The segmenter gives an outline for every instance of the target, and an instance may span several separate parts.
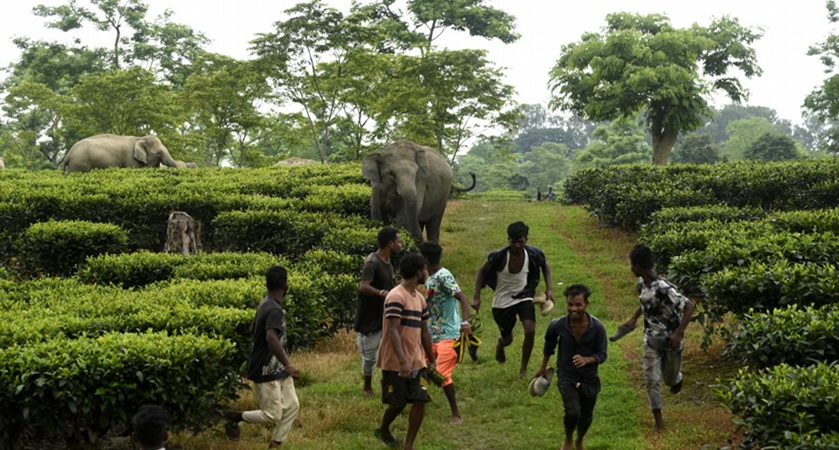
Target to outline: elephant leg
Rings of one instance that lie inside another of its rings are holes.
[[[425,226],[427,237],[429,241],[439,242],[440,232],[441,234],[442,215],[435,217],[429,222]]]

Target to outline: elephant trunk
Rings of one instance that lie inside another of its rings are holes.
[[[410,233],[417,244],[424,241],[418,217],[418,206],[416,185],[412,185],[405,187],[397,187],[397,191],[402,200],[403,206],[400,215],[404,218],[397,221],[398,225],[402,226]]]
[[[161,163],[169,167],[178,167],[177,161],[173,159],[170,154],[166,151],[161,154]]]

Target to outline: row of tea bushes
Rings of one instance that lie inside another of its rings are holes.
[[[759,237],[778,232],[796,233],[808,233],[831,232],[839,234],[839,208],[804,211],[789,211],[766,213],[759,216],[750,209],[723,207],[710,207],[708,216],[702,216],[703,206],[694,208],[667,208],[653,215],[653,221],[641,229],[640,240],[646,244],[654,251],[661,266],[666,268],[673,256],[692,251],[704,250],[710,242],[735,236],[739,239]]]
[[[16,246],[25,230],[33,224],[55,220],[68,220],[115,224],[129,231],[129,245],[131,249],[162,249],[166,234],[166,221],[170,212],[177,210],[185,211],[202,224],[205,249],[216,250],[224,243],[214,240],[213,220],[222,212],[255,210],[311,212],[325,212],[338,216],[352,217],[360,221],[369,215],[370,188],[361,178],[357,163],[313,169],[289,170],[284,169],[224,170],[203,169],[192,171],[136,170],[130,171],[106,170],[68,176],[51,172],[37,172],[24,176],[0,177],[0,191],[9,193],[0,200],[0,261],[7,260],[19,254],[21,249]]]
[[[751,367],[760,368],[769,367],[783,363],[798,366],[803,366],[820,362],[839,363],[839,309],[835,303],[819,308],[808,306],[790,305],[783,308],[777,308],[764,312],[756,312],[752,310],[742,315],[729,327],[722,329],[726,344],[726,354]]]
[[[171,417],[171,424],[177,429],[201,430],[217,422],[217,412],[237,396],[239,377],[234,369],[238,353],[233,344],[225,339],[193,334],[170,335],[166,333],[109,333],[92,337],[82,336],[74,339],[56,338],[24,345],[0,346],[0,448],[15,448],[22,430],[31,430],[38,436],[62,439],[72,446],[87,448],[112,428],[127,425],[135,412],[144,404],[164,404]]]
[[[735,233],[721,233],[717,239],[712,239],[704,249],[687,251],[673,258],[667,268],[669,279],[677,284],[688,295],[701,296],[705,294],[707,277],[723,270],[750,266],[753,262],[771,263],[779,261],[786,261],[798,263],[809,263],[821,265],[839,263],[839,235],[832,232],[802,234],[785,232],[755,235],[750,232]]]
[[[839,449],[839,398],[836,394],[836,388],[839,384],[839,365],[823,363],[800,367],[783,364],[757,371],[747,368],[741,370],[733,381],[715,387],[715,394],[739,419],[738,424],[742,426],[746,439],[740,448],[817,449]]]
[[[235,252],[267,252],[298,258],[312,248],[361,256],[375,250],[377,229],[368,226],[368,222],[362,219],[325,212],[251,210],[222,213],[216,218],[216,239],[224,244],[219,246]],[[20,250],[18,273],[27,276],[71,276],[84,265],[81,277],[92,280],[103,276],[102,282],[112,282],[108,277],[123,269],[124,265],[114,255],[129,251],[127,232],[118,226],[82,221],[50,221],[34,224],[25,231],[18,246]],[[251,274],[253,266],[265,266],[270,258],[267,254],[256,260],[249,256],[247,261],[232,253],[202,254],[185,265],[173,254],[166,265],[157,268],[164,273],[143,275],[138,269],[139,280],[135,282],[128,278],[125,287],[145,284],[169,275],[177,266],[194,274],[185,277],[208,279],[234,278]],[[140,252],[129,257],[139,261],[146,257]],[[196,265],[201,265],[202,274],[198,275]],[[115,276],[126,278],[125,273]],[[133,263],[136,269],[142,264]],[[323,255],[328,258],[334,255]]]
[[[181,254],[140,251],[140,252],[112,255],[108,254],[89,258],[79,269],[77,277],[84,282],[93,284],[116,285],[126,289],[141,287],[157,282],[177,278],[184,278],[202,280],[217,280],[241,278],[264,275],[266,269],[273,265],[289,265],[288,261],[268,253],[245,253],[227,252],[199,254],[185,257]]]
[[[821,209],[839,206],[839,158],[828,158],[816,160],[770,163],[741,162],[709,166],[681,165],[666,166],[632,165],[583,170],[570,176],[565,185],[565,197],[570,203],[584,204],[606,225],[637,229],[649,221],[653,213],[664,208],[709,205],[725,205],[737,207],[755,207],[765,210]]]

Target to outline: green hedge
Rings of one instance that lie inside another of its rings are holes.
[[[675,165],[665,167],[645,165],[630,165],[580,171],[570,176],[565,185],[565,197],[573,203],[584,204],[605,224],[637,229],[649,221],[652,213],[667,207],[710,205],[726,205],[736,207],[755,207],[765,210],[787,210],[832,208],[839,205],[839,158],[773,163],[742,162],[709,166]]]
[[[687,207],[666,207],[651,214],[648,222],[642,226],[641,231],[642,236],[655,236],[663,233],[682,230],[695,227],[697,222],[714,221],[715,224],[725,224],[733,222],[754,221],[766,217],[767,213],[760,208],[750,207],[741,208],[721,205],[702,205]]]
[[[718,386],[714,389],[717,396],[736,417],[736,421],[744,430],[746,439],[741,448],[810,448],[831,448],[822,445],[839,445],[839,421],[839,398],[836,394],[839,383],[839,365],[819,363],[808,367],[793,367],[783,364],[756,372],[749,369],[741,369],[733,381]],[[818,447],[801,447],[808,443],[819,443]]]
[[[670,280],[679,285],[685,293],[692,295],[700,295],[705,278],[710,275],[726,268],[746,267],[755,262],[769,263],[783,260],[799,263],[833,264],[839,262],[839,236],[831,232],[808,234],[782,232],[761,237],[733,233],[727,236],[722,233],[719,239],[709,242],[703,250],[687,252],[673,258],[667,269]]]
[[[726,343],[726,354],[752,367],[768,367],[783,363],[800,366],[821,362],[839,362],[839,309],[834,305],[818,308],[791,305],[784,308],[778,308],[765,312],[750,311],[742,316],[733,324],[723,329],[723,333]]]
[[[116,333],[93,338],[83,337],[74,340],[56,339],[25,346],[14,346],[0,349],[0,443],[3,448],[15,448],[19,433],[25,428],[34,429],[38,436],[60,438],[75,446],[96,441],[112,428],[128,424],[133,414],[144,404],[159,404],[169,412],[174,430],[207,428],[217,421],[217,411],[236,398],[239,382],[232,360],[236,350],[230,342],[205,336],[184,335],[170,336],[163,333],[126,334]]]
[[[120,253],[126,250],[128,239],[128,233],[117,225],[79,221],[49,221],[33,224],[23,233],[20,244],[22,268],[24,274],[32,276],[42,275],[65,276],[72,275],[87,257],[110,253]]]
[[[708,276],[706,284],[707,296],[704,302],[705,309],[713,320],[719,320],[727,312],[738,314],[748,313],[751,309],[762,312],[792,304],[821,306],[839,302],[839,272],[834,264],[822,265],[807,263],[793,263],[784,260],[772,263],[755,262],[746,267],[727,268]]]
[[[156,253],[141,251],[140,252],[117,255],[103,255],[91,258],[79,269],[78,278],[86,283],[119,285],[125,288],[135,288],[174,278],[186,278],[202,280],[217,280],[239,278],[245,278],[256,275],[263,275],[270,266],[279,264],[288,266],[288,262],[268,253],[233,253],[229,252],[205,253],[187,256],[171,253]]]
[[[295,259],[310,249],[322,246],[322,242],[327,234],[352,235],[359,229],[366,229],[367,220],[359,218],[351,218],[332,213],[299,211],[273,211],[251,210],[225,212],[218,215],[213,223],[215,230],[214,239],[223,250],[238,252],[265,252],[282,255]],[[326,247],[333,250],[343,250],[335,247]]]

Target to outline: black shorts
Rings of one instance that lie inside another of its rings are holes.
[[[400,377],[398,371],[382,370],[382,403],[389,405],[395,405],[407,403],[422,402],[428,402],[432,400],[428,391],[429,381],[427,369],[423,368],[418,371],[415,376],[407,378]]]
[[[516,315],[523,322],[526,320],[536,321],[535,309],[532,300],[523,301],[506,308],[493,308],[492,310],[494,319],[499,328],[502,337],[511,336],[516,322]]]

